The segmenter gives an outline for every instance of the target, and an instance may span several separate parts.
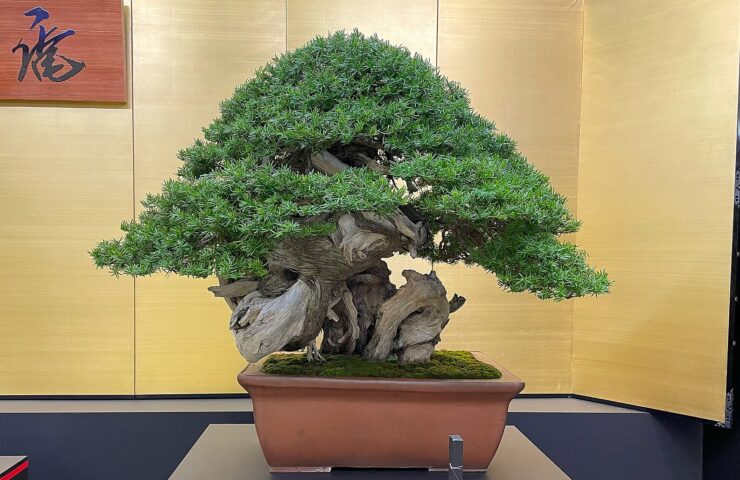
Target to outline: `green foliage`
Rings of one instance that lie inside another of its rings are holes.
[[[118,274],[144,275],[159,271],[202,277],[215,273],[228,278],[265,275],[265,259],[283,239],[329,232],[339,213],[368,210],[387,215],[399,204],[409,204],[423,215],[435,240],[421,247],[420,254],[433,261],[476,263],[498,275],[501,285],[514,291],[530,290],[542,298],[560,299],[607,292],[610,284],[604,272],[596,272],[586,264],[584,251],[556,239],[558,235],[574,232],[580,227],[566,208],[566,199],[552,190],[547,177],[533,168],[517,150],[513,141],[471,109],[466,91],[441,75],[423,59],[375,37],[340,32],[325,38],[318,38],[266,65],[220,106],[220,117],[204,130],[204,138],[178,153],[183,162],[176,179],[165,183],[162,194],[149,196],[138,222],[124,222],[125,238],[100,243],[91,253],[97,265]],[[312,152],[328,150],[340,157],[359,151],[391,169],[388,178],[364,168],[352,168],[334,177],[310,172],[307,161]]]
[[[500,285],[515,292],[530,290],[542,299],[561,299],[608,291],[610,283],[604,271],[597,272],[589,268],[585,261],[585,253],[574,245],[557,241],[555,237],[546,232],[534,232],[532,226],[524,222],[517,221],[510,224],[499,234],[473,249],[466,260],[480,265],[492,272],[496,272]]]
[[[338,213],[369,210],[388,215],[404,200],[400,192],[391,190],[383,177],[366,169],[349,169],[333,176],[317,173],[299,174],[287,167],[247,160],[229,163],[224,169],[205,174],[194,181],[165,181],[162,194],[148,195],[138,222],[124,222],[121,227],[126,234],[123,238],[101,242],[90,252],[99,267],[109,267],[114,274],[147,275],[159,270],[194,277],[206,277],[215,272],[226,278],[241,278],[248,275],[262,276],[266,273],[264,260],[280,241],[287,238],[330,233],[334,228],[333,223],[319,220]]]
[[[515,152],[513,140],[493,130],[493,124],[471,111],[465,89],[437,74],[436,70],[420,57],[411,57],[407,49],[395,47],[374,37],[366,38],[357,32],[346,34],[339,32],[327,38],[317,38],[300,48],[281,56],[257,72],[254,78],[235,90],[234,97],[221,103],[221,117],[204,130],[205,142],[196,141],[194,145],[179,152],[184,164],[179,173],[184,178],[195,178],[230,161],[246,157],[271,158],[284,152],[319,151],[336,144],[348,144],[359,139],[379,139],[386,150],[400,155],[415,152],[461,155],[477,152],[487,154],[492,152],[507,156]]]
[[[325,355],[327,362],[308,362],[306,355],[290,354],[273,354],[263,364],[262,371],[268,374],[328,377],[348,377],[442,379],[496,379],[501,377],[501,372],[494,367],[478,360],[470,352],[441,350],[433,353],[429,362],[417,364],[402,364],[395,360],[376,362],[367,361],[356,355]]]

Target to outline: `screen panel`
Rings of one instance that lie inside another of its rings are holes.
[[[175,3],[163,0],[137,1],[134,6],[134,121],[135,191],[137,203],[149,192],[159,192],[164,179],[174,176],[180,163],[176,156],[178,150],[189,145],[217,115],[219,102],[231,96],[235,88],[252,76],[254,71],[285,50],[285,0],[256,1],[217,1],[188,0]],[[234,377],[246,364],[235,348],[228,322],[230,312],[224,301],[213,297],[205,288],[218,282],[214,279],[199,280],[173,276],[156,275],[136,279],[136,394],[181,393],[220,393],[243,392]]]
[[[96,269],[87,252],[100,240],[118,235],[119,220],[133,214],[131,105],[111,106],[82,103],[36,102],[1,102],[0,107],[0,206],[0,387],[0,395],[133,395],[133,279],[114,278],[108,272]],[[129,38],[130,3],[124,2],[124,24]]]
[[[569,198],[569,208],[575,213],[578,206],[577,191],[582,35],[582,3],[570,1],[513,0],[503,1],[472,0],[464,2],[441,0],[439,16],[438,63],[442,73],[469,90],[474,108],[497,124],[497,128],[517,140],[519,148],[533,164],[550,176],[554,187]],[[466,305],[454,315],[443,333],[442,348],[477,349],[496,359],[523,379],[527,385],[525,392],[570,393],[573,301],[558,303],[540,300],[530,294],[502,292],[494,276],[480,269],[461,266],[439,266],[437,270],[449,293],[456,292],[468,298]]]
[[[339,30],[351,31],[355,28],[367,35],[377,34],[381,38],[397,45],[403,45],[412,52],[420,54],[434,65],[436,61],[437,13],[437,0],[415,0],[400,2],[392,0],[384,0],[373,2],[358,0],[288,0],[287,33],[288,50],[292,50],[301,46],[314,37],[333,33]]]
[[[577,235],[578,243],[590,253],[592,262],[607,269],[614,283],[611,294],[595,299],[578,299],[575,306],[573,368],[575,393],[715,420],[724,420],[730,276],[738,80],[738,30],[740,5],[735,1],[629,1],[587,0],[585,6],[583,89],[580,154],[579,215],[585,226]]]

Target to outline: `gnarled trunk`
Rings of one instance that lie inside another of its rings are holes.
[[[449,303],[444,288],[434,272],[424,275],[408,269],[402,272],[408,283],[397,289],[390,281],[390,272],[383,259],[400,252],[408,252],[415,256],[417,247],[427,240],[428,232],[423,222],[414,222],[399,208],[389,219],[370,212],[345,214],[338,217],[336,230],[329,236],[291,239],[282,243],[268,258],[269,275],[259,280],[242,279],[229,283],[219,278],[220,285],[209,289],[217,296],[223,297],[232,310],[230,323],[239,351],[250,363],[276,351],[309,348],[312,354],[315,340],[323,330],[322,353],[357,354],[371,360],[383,360],[394,355],[402,362],[427,362],[451,313],[462,305],[464,298],[456,296]],[[313,166],[330,175],[347,166],[327,151],[312,157]]]

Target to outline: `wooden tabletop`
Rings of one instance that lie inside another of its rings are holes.
[[[199,480],[205,478],[217,478],[225,480],[242,480],[248,478],[254,480],[272,479],[277,480],[306,480],[306,474],[271,474],[260,449],[254,425],[242,424],[209,425],[170,478],[176,480]],[[465,473],[465,478],[476,480],[492,479],[499,480],[517,480],[526,479],[551,480],[566,480],[570,479],[555,464],[515,427],[507,425],[500,447],[488,471],[484,473]],[[346,479],[357,479],[370,480],[375,479],[392,480],[447,479],[447,472],[429,472],[425,470],[357,470],[346,469],[323,473],[310,474],[311,480]]]

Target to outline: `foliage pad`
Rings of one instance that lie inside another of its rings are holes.
[[[339,215],[349,212],[372,211],[385,216],[404,203],[415,209],[426,220],[433,240],[422,246],[418,253],[431,261],[477,264],[497,275],[502,286],[515,291],[530,291],[542,298],[560,299],[608,292],[609,282],[605,272],[597,272],[586,264],[584,252],[556,237],[579,230],[579,224],[566,208],[566,198],[552,190],[548,178],[525,160],[512,140],[471,109],[466,90],[442,76],[423,59],[375,37],[339,32],[327,38],[318,38],[266,65],[220,106],[221,116],[203,130],[204,138],[178,153],[183,163],[175,180],[166,181],[161,194],[148,196],[138,222],[123,222],[124,238],[101,242],[91,252],[98,267],[109,267],[114,274],[145,275],[160,271],[198,277],[216,274],[228,279],[265,276],[268,255],[286,238],[329,233]],[[330,177],[311,170],[310,155],[325,149],[355,168]],[[352,161],[359,153],[373,160],[376,168],[372,170]]]
[[[357,356],[339,355],[326,355],[326,362],[309,362],[304,355],[286,354],[273,354],[263,364],[262,371],[268,374],[328,377],[361,377],[384,378],[449,379],[496,379],[501,377],[500,371],[494,367],[478,360],[468,351],[448,351],[442,350],[433,353],[429,362],[416,364],[406,364],[395,361],[369,362]]]

